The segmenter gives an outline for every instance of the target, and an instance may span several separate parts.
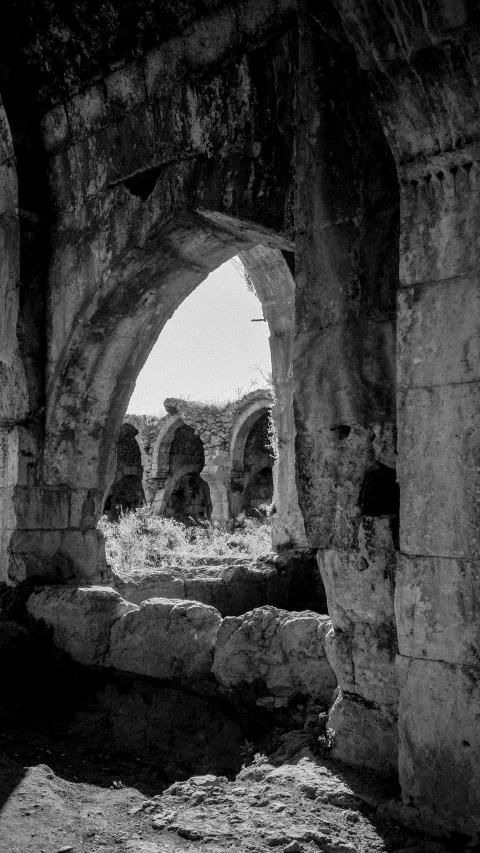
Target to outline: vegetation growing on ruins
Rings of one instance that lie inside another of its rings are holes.
[[[124,571],[133,572],[180,566],[198,565],[198,560],[224,556],[255,559],[272,551],[270,520],[239,517],[233,530],[196,526],[188,527],[172,519],[158,516],[145,506],[135,510],[122,513],[118,521],[110,522],[104,515],[99,525],[105,537],[107,559],[112,568],[120,574]]]

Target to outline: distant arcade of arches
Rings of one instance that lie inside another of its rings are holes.
[[[243,512],[254,517],[265,515],[267,506],[272,503],[274,494],[273,470],[275,459],[271,443],[271,399],[262,397],[248,404],[238,415],[232,428],[229,447],[213,443],[206,449],[204,441],[192,425],[186,423],[180,414],[168,414],[160,423],[157,437],[149,455],[145,449],[139,430],[128,422],[122,423],[117,444],[117,466],[114,481],[105,503],[104,510],[110,520],[116,520],[122,512],[147,504],[158,514],[188,524],[223,523]]]

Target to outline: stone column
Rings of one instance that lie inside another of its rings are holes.
[[[470,834],[480,833],[480,289],[480,236],[480,147],[472,144],[460,150],[428,156],[402,169],[400,294],[398,320],[398,376],[399,476],[401,495],[400,556],[395,601],[399,646],[397,665],[400,688],[400,777],[405,805],[411,803],[410,817],[419,809],[425,826]]]
[[[393,604],[398,494],[395,479],[395,297],[398,281],[398,192],[395,166],[354,52],[341,28],[318,25],[316,3],[299,3],[300,61],[297,95],[296,300],[296,334],[294,346],[294,404],[297,432],[297,482],[309,545],[316,547],[334,629],[329,636],[329,657],[342,690],[328,721],[336,736],[333,754],[350,763],[370,767],[389,775],[397,770],[397,689],[395,667],[397,646]]]
[[[224,526],[228,524],[230,519],[230,504],[229,500],[230,484],[230,471],[228,453],[224,450],[220,450],[214,455],[207,453],[206,458],[205,465],[201,472],[200,476],[209,485],[212,506],[211,521],[214,526]]]
[[[304,522],[299,508],[295,469],[295,425],[293,409],[293,347],[295,300],[295,281],[286,261],[280,251],[261,245],[239,254],[262,305],[262,309],[269,326],[269,340],[275,401],[272,411],[278,442],[278,457],[273,469],[275,514],[272,519],[272,540],[274,548],[290,547],[301,548],[307,546]]]
[[[38,208],[45,199],[35,198],[35,192],[28,201],[36,208],[32,217],[24,210],[22,224],[19,215],[17,167],[10,127],[4,107],[0,99],[0,582],[12,583],[25,577],[20,550],[31,520],[28,505],[39,476],[39,449],[41,442],[43,391],[43,293],[46,253],[48,245]],[[31,160],[37,155],[33,146],[29,156]],[[15,92],[16,98],[26,107],[21,97]],[[28,123],[21,130],[26,135]],[[22,111],[16,117],[23,121]],[[19,263],[22,248],[22,269]]]

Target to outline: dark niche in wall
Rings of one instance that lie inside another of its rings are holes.
[[[377,462],[377,467],[366,472],[360,492],[360,508],[363,515],[372,516],[398,515],[400,497],[398,484],[396,480],[396,470]]]
[[[174,489],[166,508],[165,515],[183,523],[187,525],[209,520],[211,515],[211,502],[208,484],[196,473],[192,472],[181,477]]]

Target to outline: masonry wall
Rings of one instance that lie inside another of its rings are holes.
[[[380,772],[399,773],[403,799],[396,816],[436,832],[479,838],[480,789],[478,588],[479,392],[478,314],[479,12],[474,3],[327,2],[265,3],[212,9],[204,19],[189,4],[183,23],[172,13],[153,47],[129,24],[109,35],[112,55],[91,35],[110,21],[104,9],[95,20],[77,3],[72,25],[53,10],[62,27],[46,27],[37,15],[7,34],[32,80],[33,99],[20,98],[1,113],[1,352],[2,578],[6,581],[107,582],[108,574],[96,524],[114,473],[114,444],[136,377],[166,320],[209,271],[240,251],[284,251],[296,282],[293,376],[286,359],[276,378],[284,391],[294,385],[293,405],[278,394],[288,470],[296,470],[295,486],[284,492],[291,525],[318,553],[333,625],[326,647],[342,691],[330,715],[337,757]],[[293,327],[278,312],[272,345],[292,344]],[[400,526],[397,518],[393,471],[400,485]],[[256,252],[270,287],[272,264]],[[44,135],[41,158],[30,123]],[[210,482],[221,483],[221,458]],[[1,66],[2,95],[9,86]],[[15,125],[15,160],[9,124]],[[44,189],[50,175],[51,207]],[[229,509],[219,497],[219,517]]]
[[[366,481],[383,466],[390,469],[395,480],[396,452],[395,411],[395,297],[398,281],[398,193],[395,165],[355,54],[333,12],[327,26],[320,26],[313,4],[304,1],[299,9],[301,71],[297,93],[297,151],[296,330],[293,367],[296,426],[296,461],[300,503],[309,544],[316,547],[334,629],[329,638],[328,653],[342,692],[330,714],[330,725],[336,732],[335,756],[386,774],[396,773],[398,757],[397,736],[398,691],[395,668],[397,641],[393,599],[397,544],[398,506],[374,514],[362,501]]]

